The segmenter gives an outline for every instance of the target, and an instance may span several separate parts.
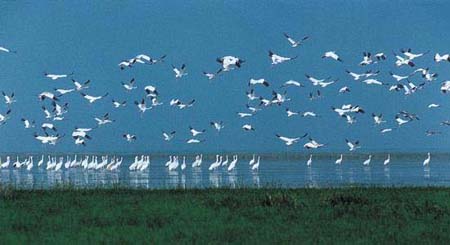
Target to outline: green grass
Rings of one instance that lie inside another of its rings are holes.
[[[374,243],[381,244],[390,243],[415,244],[419,243],[436,244],[448,244],[450,240],[450,188],[365,188],[358,187],[335,189],[233,189],[179,190],[146,190],[112,189],[79,190],[67,188],[48,190],[19,190],[4,188],[0,190],[0,240],[2,244],[53,243],[65,244],[80,243],[143,243],[147,244],[162,243],[225,243],[252,244],[319,243],[323,244],[350,243]]]

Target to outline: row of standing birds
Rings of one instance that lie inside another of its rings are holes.
[[[46,170],[60,171],[64,165],[65,169],[75,168],[92,169],[97,170],[104,169],[112,171],[119,169],[123,161],[123,157],[112,156],[110,160],[108,156],[101,156],[101,161],[98,161],[98,156],[92,156],[89,160],[89,156],[81,157],[78,160],[76,154],[72,161],[70,155],[65,158],[61,156],[59,159],[55,156],[47,156]],[[222,167],[228,171],[232,171],[235,168],[238,161],[238,155],[233,155],[231,160],[227,155],[224,157],[220,155],[216,155],[216,159],[208,168],[209,171],[213,171]],[[26,157],[23,161],[19,161],[19,156],[16,157],[16,161],[12,162],[10,156],[7,156],[4,163],[0,157],[0,169],[9,168],[10,165],[15,168],[20,168],[25,167],[29,172],[34,166],[33,156]],[[141,156],[135,156],[134,161],[128,167],[130,171],[144,171],[148,169],[150,165],[150,156],[141,155]],[[169,160],[165,163],[165,167],[170,171],[174,171],[179,168],[182,171],[187,169],[186,156],[182,156],[181,164],[178,156],[169,156]],[[260,161],[261,157],[254,154],[249,163],[252,171],[259,171]],[[192,168],[200,168],[203,161],[203,154],[196,155],[195,160],[191,163]],[[429,165],[431,159],[431,155],[428,151],[427,157],[423,162],[423,166]],[[364,167],[370,165],[372,159],[372,155],[369,155],[367,159],[363,162]],[[43,154],[37,164],[37,168],[44,164],[45,158]],[[389,153],[387,157],[384,161],[383,165],[388,165],[392,159]],[[335,162],[335,164],[343,164],[343,154],[341,154],[339,158]],[[306,165],[311,167],[313,155],[311,153]]]

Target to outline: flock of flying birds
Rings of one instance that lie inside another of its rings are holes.
[[[429,68],[419,68],[415,66],[416,59],[425,59],[429,52],[414,52],[410,49],[401,49],[398,53],[393,52],[392,56],[381,52],[373,54],[369,52],[363,52],[359,68],[365,68],[365,72],[346,71],[350,79],[369,86],[378,86],[385,87],[389,91],[411,95],[418,92],[437,79],[438,75]],[[66,135],[58,131],[58,123],[65,120],[65,114],[69,112],[69,102],[65,99],[67,94],[76,93],[89,104],[94,104],[109,97],[109,93],[99,94],[92,94],[88,91],[92,81],[79,81],[74,78],[74,73],[66,74],[47,73],[43,76],[51,81],[47,90],[41,92],[37,95],[43,114],[44,122],[40,125],[36,125],[36,120],[25,117],[21,117],[25,130],[40,127],[41,133],[34,130],[33,137],[43,144],[55,145]],[[286,90],[282,92],[277,92],[273,88],[271,97],[264,97],[255,93],[255,87],[273,87],[272,83],[263,78],[253,78],[248,81],[246,111],[236,113],[238,118],[244,118],[253,117],[263,110],[272,106],[282,106],[291,100],[286,92],[288,88],[305,87],[304,82],[293,80],[286,81],[279,87]],[[186,110],[195,105],[196,100],[183,101],[176,98],[164,103],[159,98],[160,92],[156,86],[149,84],[139,89],[134,78],[120,84],[125,91],[142,90],[142,99],[131,102],[111,99],[111,109],[118,109],[124,107],[134,107],[137,112],[143,114],[159,106],[170,106],[182,110]],[[110,112],[103,115],[95,117],[96,126],[75,127],[70,135],[75,145],[86,146],[91,138],[91,132],[100,128],[116,122],[110,116]],[[203,72],[205,79],[212,80],[219,76],[225,76],[228,72],[245,67],[246,63],[244,59],[231,55],[216,58],[219,66],[217,72]],[[371,113],[374,124],[380,126],[380,133],[385,134],[406,124],[419,120],[419,116],[414,113],[402,110],[398,112],[392,120],[397,124],[397,128],[381,127],[388,119],[383,117],[382,113]],[[150,65],[165,64],[166,55],[156,58],[144,54],[140,54],[123,60],[117,65],[120,70],[131,69],[138,65]],[[335,112],[338,118],[342,118],[349,124],[356,123],[356,117],[366,112],[361,105],[344,104],[340,106],[331,106],[331,110]],[[303,147],[307,149],[315,149],[327,146],[306,133],[299,137],[277,134],[273,135],[287,146],[292,146],[304,139]],[[407,74],[399,74],[389,71],[392,81],[386,82],[377,78],[381,71],[369,68],[378,63],[388,62],[393,59],[396,67],[408,66],[412,70]],[[305,74],[305,80],[310,82],[318,90],[309,94],[309,99],[313,100],[322,96],[321,89],[329,89],[337,85],[337,79],[315,77],[310,74]],[[8,123],[16,98],[13,91],[2,91],[3,97],[8,109],[0,114],[0,125]],[[268,50],[268,61],[273,67],[288,62],[295,62],[298,56],[284,56]],[[184,140],[188,144],[200,144],[206,140],[201,136],[207,131],[187,125],[192,137]],[[286,117],[319,117],[314,111],[301,112],[292,110],[285,106]],[[306,36],[297,40],[284,32],[287,43],[293,48],[299,48],[310,39]],[[186,64],[180,66],[172,65],[173,76],[177,79],[182,79],[188,75]],[[328,51],[323,53],[322,58],[338,62],[345,62],[336,51]],[[359,140],[342,139],[347,146],[351,153],[361,147]],[[97,158],[89,160],[67,160],[67,164],[78,164],[87,166],[91,163],[98,166]],[[143,156],[140,160],[136,158],[132,166],[140,169],[149,164],[149,158]],[[450,54],[443,54],[435,53],[434,62],[450,62]],[[162,131],[162,140],[171,141],[176,135],[176,131]],[[212,130],[221,131],[225,125],[223,121],[210,121]],[[64,88],[54,88],[58,80],[68,80],[72,81],[72,86]],[[122,136],[124,141],[133,142],[139,137],[135,134],[124,132]],[[170,170],[179,165],[178,157],[173,156],[167,165]],[[450,80],[441,83],[440,89],[442,93],[450,92]],[[348,85],[336,89],[336,94],[351,93],[351,89]],[[250,123],[243,123],[241,127],[243,131],[256,131]],[[4,47],[0,47],[0,53],[18,54],[17,52]],[[223,165],[224,160],[218,156],[212,168]],[[436,135],[442,133],[438,131],[426,130],[427,135]],[[55,159],[49,158],[50,167],[58,163]],[[435,103],[427,105],[431,109],[441,107]],[[194,166],[201,162],[201,156],[197,155]],[[122,160],[114,159],[113,164],[107,166],[116,166]],[[450,121],[443,121],[441,125],[450,126]],[[259,162],[254,155],[251,165]],[[415,84],[411,81],[413,77],[421,83]],[[237,156],[233,156],[232,162],[237,163]],[[307,162],[309,166],[312,161],[312,154]],[[370,155],[364,165],[370,164]],[[429,164],[430,155],[427,159],[423,164]],[[342,156],[335,163],[342,163]],[[107,163],[107,159],[103,159],[102,163]],[[390,161],[390,155],[385,163]],[[228,163],[228,155],[225,162]],[[182,165],[185,165],[185,157]]]

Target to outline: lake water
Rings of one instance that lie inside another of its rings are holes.
[[[337,166],[334,162],[340,155],[324,155],[313,156],[312,166],[305,165],[309,155],[292,156],[262,155],[259,171],[252,171],[249,162],[250,156],[240,157],[235,169],[229,172],[223,167],[213,171],[208,170],[209,165],[215,161],[213,156],[204,159],[200,168],[191,168],[193,157],[188,157],[186,170],[168,171],[165,165],[169,157],[153,156],[149,167],[146,171],[131,171],[127,169],[134,160],[134,156],[125,156],[121,167],[115,171],[110,171],[105,169],[95,170],[87,170],[79,167],[66,169],[62,167],[59,171],[51,170],[46,170],[46,160],[42,166],[37,167],[39,156],[34,156],[34,167],[29,171],[24,167],[18,169],[11,166],[0,170],[0,184],[5,185],[10,185],[23,188],[47,188],[64,185],[86,188],[115,186],[116,185],[135,188],[191,188],[224,187],[234,188],[239,187],[266,187],[270,186],[293,187],[336,187],[354,185],[398,186],[450,186],[450,157],[446,155],[432,155],[430,166],[421,165],[427,154],[391,154],[391,163],[386,166],[382,165],[387,154],[374,155],[369,166],[363,166],[363,161],[368,158],[366,154],[354,155],[344,155],[344,160],[342,164]],[[26,156],[21,156],[20,161],[24,160]],[[15,162],[15,155],[11,157]]]

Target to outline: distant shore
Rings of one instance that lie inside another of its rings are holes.
[[[151,243],[222,243],[254,244],[297,243],[362,243],[366,244],[401,243],[424,243],[431,244],[448,243],[450,236],[447,230],[450,219],[450,188],[431,187],[421,188],[408,187],[402,188],[356,187],[329,189],[282,189],[272,188],[254,189],[248,188],[229,189],[149,190],[117,188],[103,189],[87,189],[59,188],[47,190],[22,190],[6,187],[0,187],[0,239],[4,244],[21,243]]]

